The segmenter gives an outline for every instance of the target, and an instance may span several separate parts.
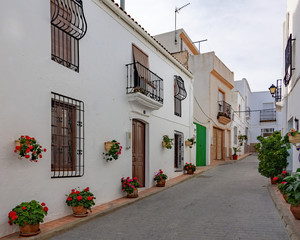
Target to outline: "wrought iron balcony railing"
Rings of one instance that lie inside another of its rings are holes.
[[[229,119],[231,119],[231,105],[224,101],[218,101],[218,117],[221,116],[223,116]]]
[[[274,109],[267,109],[265,110],[260,110],[260,122],[263,122],[276,121],[276,110]]]
[[[126,64],[127,70],[127,94],[133,94],[137,92],[139,92],[160,103],[163,103],[163,79],[158,76],[147,68],[138,62],[134,62],[136,63]]]

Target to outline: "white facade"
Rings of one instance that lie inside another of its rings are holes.
[[[78,187],[82,189],[88,186],[97,198],[96,205],[124,196],[121,190],[121,177],[132,176],[132,152],[130,140],[129,136],[132,131],[132,120],[136,119],[145,123],[145,187],[154,186],[153,175],[161,168],[171,179],[183,173],[174,171],[174,147],[172,150],[162,149],[162,137],[166,134],[173,138],[176,132],[182,133],[185,140],[193,136],[193,95],[192,74],[181,65],[165,50],[127,15],[110,0],[85,0],[83,7],[88,27],[87,33],[80,41],[80,69],[78,73],[51,60],[50,1],[29,0],[27,1],[17,0],[12,2],[8,1],[0,8],[0,51],[1,77],[0,101],[3,103],[0,108],[1,116],[0,164],[1,185],[0,208],[0,237],[18,230],[15,226],[8,226],[7,213],[19,203],[34,199],[47,204],[49,210],[46,222],[71,214],[71,209],[65,203],[66,196],[72,188]],[[67,178],[51,178],[51,92],[58,93],[84,102],[84,173],[83,177]],[[132,44],[136,45],[148,55],[150,69],[163,79],[163,105],[157,110],[152,110],[148,107],[132,100],[133,94],[126,94],[126,64],[133,62]],[[28,135],[37,139],[39,143],[48,149],[41,160],[37,163],[19,159],[14,150],[14,142],[21,135]],[[182,102],[182,117],[174,116],[174,75],[181,76],[188,96]],[[119,159],[107,163],[103,158],[104,142],[117,139],[124,148]],[[189,162],[194,150],[184,146],[183,162]]]
[[[251,131],[250,127],[251,109],[250,105],[251,99],[251,90],[249,85],[247,79],[243,78],[242,80],[234,81],[234,89],[237,93],[233,95],[235,99],[235,102],[234,107],[236,110],[235,115],[232,126],[233,126],[232,130],[233,136],[232,143],[239,142],[239,141],[235,139],[234,132],[235,132],[234,127],[235,125],[237,128],[237,137],[240,133],[242,135],[246,135],[247,136],[247,140],[243,142],[243,146],[241,146],[242,153],[246,153],[250,151],[250,147]],[[235,123],[238,121],[238,124]],[[241,110],[238,109],[240,108]]]
[[[251,92],[251,99],[250,106],[251,110],[250,127],[250,136],[249,141],[252,148],[257,142],[258,144],[257,136],[266,136],[270,135],[274,131],[281,131],[281,125],[282,121],[281,116],[281,112],[276,111],[275,106],[275,100],[271,95],[269,91],[262,91],[260,92]]]
[[[300,68],[298,67],[300,62],[300,46],[296,43],[299,41],[300,27],[299,21],[300,19],[300,4],[298,0],[287,0],[287,11],[283,29],[283,54],[284,58],[287,47],[288,40],[291,35],[291,50],[290,55],[292,61],[290,65],[288,60],[283,59],[283,81],[282,102],[278,103],[278,107],[283,106],[281,110],[283,116],[282,125],[282,129],[284,135],[292,128],[300,130],[299,128],[300,108],[299,110],[300,92],[300,86],[299,82],[300,76]],[[288,170],[296,171],[300,166],[299,158],[299,153],[296,149],[295,146],[291,145],[290,153]],[[289,82],[285,82],[284,80],[286,73],[286,69],[290,76],[291,74],[290,80],[288,77]],[[285,68],[287,61],[287,69]]]

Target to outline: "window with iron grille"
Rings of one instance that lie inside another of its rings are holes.
[[[175,74],[174,79],[174,114],[177,116],[181,117],[182,113],[181,101],[185,99],[187,95],[187,92],[186,92],[183,79],[179,76],[176,76]]]
[[[51,106],[52,104],[51,111],[51,178],[76,177],[83,176],[84,172],[84,102],[61,95],[56,93],[52,93]]]
[[[83,11],[82,0],[50,0],[51,16],[51,59],[58,63],[71,69],[79,73],[79,40],[85,35],[87,30],[87,26]]]
[[[274,128],[265,128],[261,129],[261,136],[263,137],[267,137],[271,135],[272,135],[273,131],[274,133]]]
[[[294,68],[292,68],[292,41],[296,39],[292,39],[292,34],[290,34],[289,39],[288,39],[285,51],[285,74],[283,82],[284,82],[285,86],[287,86],[288,85],[292,75],[292,70],[294,70]]]

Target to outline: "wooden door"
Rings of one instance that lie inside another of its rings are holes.
[[[217,158],[215,159],[219,160],[223,159],[222,148],[223,148],[222,139],[223,131],[219,129],[217,129]]]
[[[145,124],[137,120],[133,120],[132,125],[132,177],[136,177],[138,178],[138,182],[143,186],[145,186]]]
[[[206,127],[203,126],[196,123],[195,122],[196,126],[197,135],[196,138],[196,166],[206,166]]]

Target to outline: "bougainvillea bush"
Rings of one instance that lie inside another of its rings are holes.
[[[33,225],[37,225],[38,223],[42,223],[44,218],[47,214],[48,210],[48,208],[45,203],[38,204],[40,203],[35,200],[33,200],[29,202],[22,202],[22,203],[18,205],[10,211],[8,215],[9,221],[8,223],[11,225],[13,224],[20,225],[18,226],[22,227],[26,224],[25,223]]]
[[[38,158],[42,158],[42,152],[46,152],[46,148],[44,148],[39,144],[37,142],[35,138],[33,137],[25,136],[21,136],[18,140],[20,141],[20,145],[16,147],[14,152],[18,153],[20,157],[24,157],[29,160],[34,162],[38,162]]]
[[[76,189],[72,189],[70,194],[65,196],[68,196],[66,200],[67,205],[70,206],[78,207],[79,206],[84,206],[84,208],[91,210],[91,207],[95,205],[94,199],[96,199],[93,194],[89,191],[89,187],[88,187],[81,191],[80,191]]]
[[[137,178],[138,177],[134,177],[132,180],[130,177],[127,177],[125,180],[124,176],[123,178],[121,178],[122,187],[122,191],[126,192],[130,194],[133,193],[134,189],[141,187],[143,187],[138,183]]]

